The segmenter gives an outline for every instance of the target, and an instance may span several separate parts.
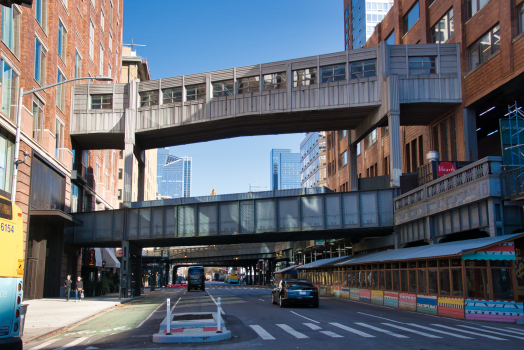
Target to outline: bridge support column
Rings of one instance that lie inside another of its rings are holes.
[[[349,145],[348,164],[349,162],[349,186],[351,191],[358,191],[358,178],[357,157],[357,145],[356,143],[352,143],[353,141],[352,139]],[[349,131],[348,136],[352,135]]]
[[[390,183],[391,187],[400,187],[400,177],[402,174],[401,152],[400,131],[400,111],[389,111],[388,120],[389,130],[390,152]]]
[[[464,145],[465,153],[464,157],[466,161],[474,161],[478,160],[478,155],[476,123],[476,113],[474,109],[470,108],[464,108],[462,113],[463,115],[463,125]],[[445,160],[444,158],[440,160]]]
[[[141,249],[125,239],[122,243],[122,250],[121,279],[120,285],[121,289],[121,297],[127,298],[129,294],[136,296],[140,296],[141,292]]]

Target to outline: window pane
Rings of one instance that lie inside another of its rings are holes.
[[[383,290],[384,289],[385,289],[384,275],[384,271],[380,271],[379,274],[379,289]]]
[[[491,54],[491,37],[489,33],[488,33],[481,38],[480,43],[481,63],[482,62],[488,61],[487,60]]]
[[[511,276],[510,269],[493,268],[491,270],[492,277],[493,293],[493,299],[497,300],[500,299],[513,299],[513,289],[512,280]]]
[[[472,298],[488,298],[487,291],[488,282],[487,279],[487,269],[481,268],[467,268],[466,271],[467,295],[467,297]]]
[[[438,294],[445,296],[449,296],[450,294],[450,282],[449,269],[439,269],[440,293]]]
[[[385,284],[386,282],[385,289],[388,290],[392,290],[392,281],[391,272],[393,271],[385,271]]]
[[[373,277],[372,284],[372,288],[376,290],[377,288],[378,290],[378,271],[373,271]]]
[[[435,269],[429,269],[428,272],[428,278],[429,290],[429,294],[438,294],[438,287],[437,270]]]
[[[412,293],[417,293],[417,270],[409,270],[409,292]]]
[[[403,292],[407,292],[408,290],[408,271],[406,270],[401,270],[401,291]]]
[[[404,16],[404,33],[407,33],[416,22],[419,18],[419,6],[418,1],[412,8],[407,15]]]
[[[427,289],[426,270],[424,269],[419,269],[418,272],[418,293],[428,294],[427,293]]]
[[[500,26],[498,25],[494,27],[493,32],[493,44],[492,53],[496,53],[496,52],[500,51]]]
[[[371,288],[371,271],[366,271],[366,283],[368,288]]]
[[[393,281],[393,290],[395,291],[399,291],[400,289],[400,283],[399,274],[399,270],[394,270],[392,271]]]
[[[452,274],[453,292],[453,296],[455,296],[459,297],[463,296],[462,275],[462,270],[460,269],[452,269]]]

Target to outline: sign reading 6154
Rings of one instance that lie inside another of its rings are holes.
[[[14,225],[7,224],[3,223],[0,223],[0,231],[9,232],[15,233],[14,232]]]

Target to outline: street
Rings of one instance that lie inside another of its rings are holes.
[[[298,307],[281,308],[271,303],[270,288],[258,286],[230,285],[219,282],[206,283],[206,292],[197,291],[189,292],[184,289],[171,289],[155,292],[138,300],[104,313],[52,338],[28,344],[24,348],[28,350],[45,350],[146,349],[188,348],[209,349],[243,349],[248,348],[271,349],[321,349],[327,347],[331,349],[346,349],[350,346],[359,349],[481,349],[496,349],[502,345],[505,349],[521,349],[524,338],[524,326],[515,324],[463,321],[327,297],[320,299],[320,308]],[[217,297],[221,298],[224,319],[228,329],[232,331],[232,339],[215,343],[187,344],[155,344],[151,342],[152,334],[157,332],[160,323],[166,315],[165,300],[169,297],[175,313],[216,311]]]

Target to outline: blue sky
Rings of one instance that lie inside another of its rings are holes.
[[[279,0],[224,0],[220,1],[204,0],[183,1],[179,0],[124,0],[123,43],[134,41],[147,47],[135,47],[139,56],[147,57],[153,79],[162,78],[295,58],[340,51],[344,51],[343,30],[343,0]],[[180,156],[185,155],[193,158],[193,175],[192,196],[209,195],[214,187],[218,194],[247,192],[250,182],[259,181],[261,185],[269,186],[270,152],[271,148],[290,148],[294,152],[299,152],[299,146],[305,134],[288,134],[237,138],[172,147],[169,154]]]

